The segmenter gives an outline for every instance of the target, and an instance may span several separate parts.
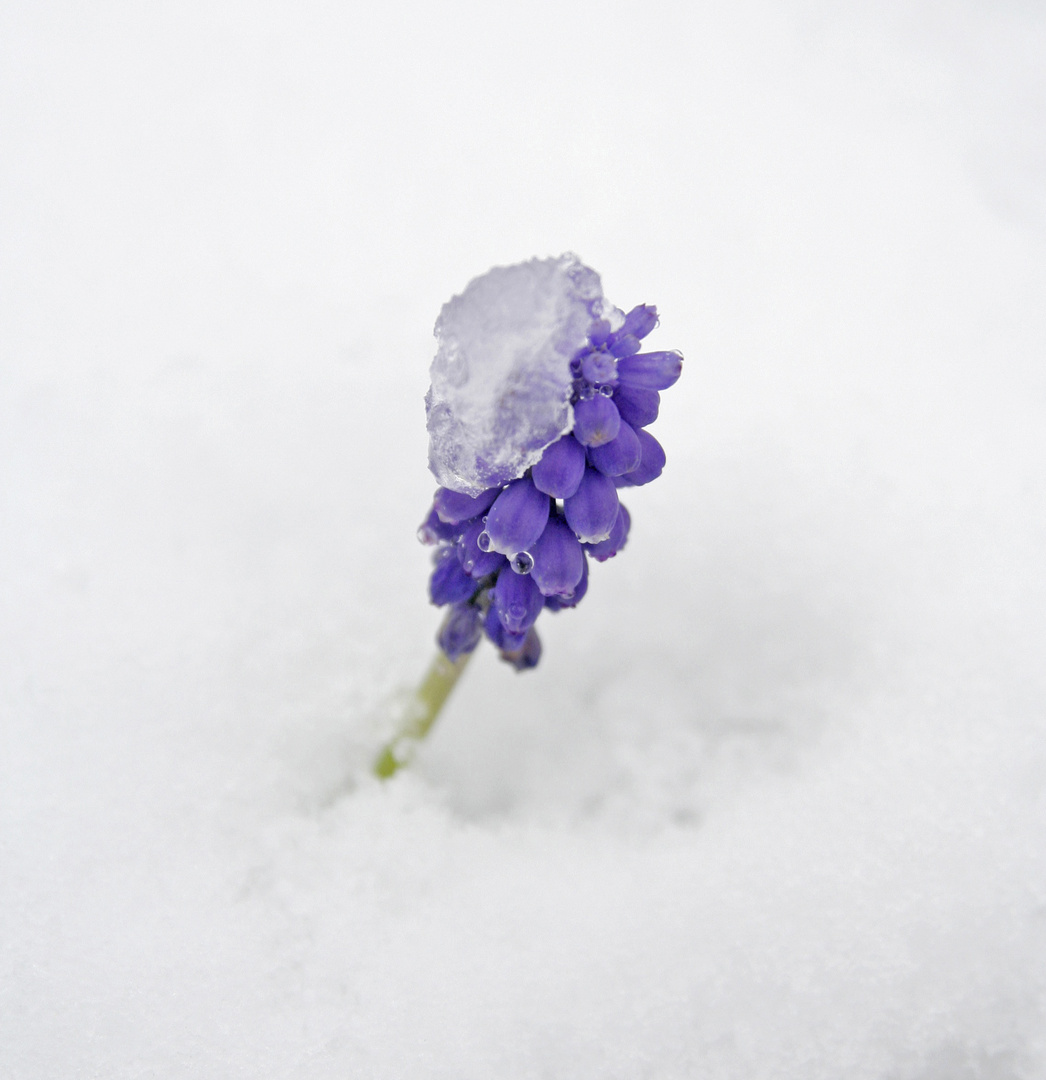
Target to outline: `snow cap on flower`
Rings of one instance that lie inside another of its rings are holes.
[[[445,304],[434,329],[439,348],[430,368],[431,384],[426,400],[430,468],[443,487],[472,496],[522,476],[541,456],[544,449],[572,428],[572,375],[568,362],[585,343],[592,322],[610,313],[620,325],[621,314],[604,301],[599,276],[572,254],[494,269],[470,282],[462,294]]]

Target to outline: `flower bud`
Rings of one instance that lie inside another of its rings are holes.
[[[603,562],[612,557],[625,546],[630,528],[630,516],[625,506],[620,504],[617,518],[607,539],[599,543],[586,545],[585,549],[589,555],[598,561]]]
[[[639,466],[634,470],[614,479],[617,486],[641,486],[659,477],[664,467],[666,460],[665,452],[655,437],[645,430],[639,430],[637,434],[641,448],[641,458]]]
[[[624,323],[618,332],[620,334],[631,334],[638,339],[642,339],[654,329],[658,322],[658,316],[656,307],[651,305],[638,305],[626,315]]]
[[[484,551],[479,548],[477,541],[480,534],[486,528],[481,518],[477,519],[466,530],[457,542],[457,550],[458,558],[463,568],[473,579],[477,580],[497,571],[504,563],[504,556],[494,551]]]
[[[530,627],[540,613],[544,600],[539,588],[531,576],[516,574],[507,567],[500,572],[492,594],[495,609],[503,627],[511,633],[519,633]]]
[[[431,575],[429,587],[431,602],[438,606],[468,600],[476,591],[477,585],[456,557],[442,558]]]
[[[530,573],[544,597],[555,595],[567,599],[572,597],[584,571],[584,554],[580,544],[568,525],[559,516],[552,516],[541,537],[531,550],[534,562]]]
[[[591,464],[603,474],[612,477],[622,475],[630,472],[639,466],[641,458],[641,445],[636,433],[631,426],[622,420],[616,438],[605,444],[589,448],[588,455]]]
[[[631,356],[639,351],[640,345],[638,338],[627,332],[622,328],[614,336],[608,344],[611,353],[618,359]]]
[[[676,351],[654,352],[629,356],[618,361],[618,374],[619,382],[632,386],[661,391],[668,388],[676,382],[681,374],[682,356]]]
[[[573,434],[576,440],[586,446],[595,446],[608,442],[617,435],[620,423],[620,415],[612,400],[599,393],[586,400],[580,400],[574,405],[575,423]]]
[[[541,459],[531,470],[531,481],[538,490],[554,498],[567,498],[575,493],[583,475],[586,461],[585,450],[571,434],[567,434],[554,443],[545,450]]]
[[[484,549],[510,555],[530,548],[543,533],[550,511],[550,500],[548,495],[538,490],[528,478],[521,478],[510,483],[495,499],[485,522],[485,532],[490,541]]]
[[[439,517],[435,505],[425,520],[418,529],[418,540],[424,544],[430,545],[435,544],[442,540],[454,540],[460,532],[460,525],[444,523]]]
[[[504,650],[514,650],[522,647],[526,638],[527,631],[523,631],[517,634],[510,633],[503,625],[499,617],[495,606],[491,605],[483,621],[483,629],[490,641],[498,648]]]
[[[528,630],[521,646],[513,650],[503,649],[501,654],[502,658],[511,664],[518,671],[524,670],[535,667],[539,663],[542,651],[540,639],[535,628],[531,626]]]
[[[583,569],[581,578],[574,590],[573,596],[569,598],[560,597],[553,595],[545,598],[545,607],[554,612],[569,608],[573,608],[577,606],[586,594],[589,580],[588,561],[583,554]]]
[[[614,389],[613,400],[622,419],[634,428],[641,428],[653,423],[658,417],[660,398],[658,391],[619,383]]]
[[[467,603],[453,605],[438,634],[438,644],[450,660],[457,660],[461,655],[471,652],[478,643],[481,635],[480,612],[475,606]]]
[[[436,491],[434,506],[439,517],[444,523],[453,524],[465,521],[478,516],[488,509],[499,493],[500,488],[491,488],[474,497],[442,487]]]
[[[607,538],[616,518],[619,503],[613,481],[593,468],[587,468],[575,496],[564,500],[564,513],[568,524],[581,542],[596,543]]]
[[[616,367],[614,356],[607,352],[601,351],[592,351],[583,356],[581,362],[581,375],[589,382],[593,384],[601,384],[613,381],[615,377]]]

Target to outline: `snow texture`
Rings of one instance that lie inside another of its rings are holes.
[[[0,5],[0,804],[0,1076],[7,1080],[335,1080],[1045,1080],[1046,1058],[1046,23],[1041,3],[552,3],[548,4],[68,3]],[[582,252],[616,301],[657,303],[663,319],[649,346],[681,349],[687,367],[652,429],[669,454],[663,477],[626,497],[633,521],[626,554],[594,567],[581,608],[546,620],[541,667],[517,676],[484,643],[409,773],[382,787],[366,775],[404,688],[429,664],[440,615],[424,601],[429,562],[414,533],[431,496],[423,407],[434,317],[453,290],[486,268],[568,249]]]
[[[603,301],[599,276],[570,254],[493,269],[471,281],[463,293],[444,305],[435,327],[438,349],[430,370],[431,383],[426,400],[430,468],[443,487],[473,495],[521,476],[541,458],[542,451],[572,427],[570,359],[584,343],[592,322],[615,309]]]

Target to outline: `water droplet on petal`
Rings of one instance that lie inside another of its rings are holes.
[[[486,531],[482,531],[478,536],[476,542],[478,548],[484,552],[489,552],[491,548],[491,539],[489,535]]]
[[[530,553],[525,551],[521,551],[512,556],[510,563],[512,569],[518,574],[529,574],[534,565],[534,560]]]

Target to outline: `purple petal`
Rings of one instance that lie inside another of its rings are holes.
[[[541,642],[535,628],[531,627],[527,632],[522,645],[514,650],[502,649],[501,658],[512,665],[518,672],[535,667],[539,663],[542,652]]]
[[[510,555],[528,549],[537,541],[544,529],[550,512],[550,500],[548,495],[538,490],[528,478],[522,478],[514,481],[498,495],[490,509],[485,525],[485,531],[489,539],[488,550]]]
[[[443,540],[451,540],[456,538],[460,532],[460,526],[455,524],[447,524],[440,519],[434,505],[427,517],[418,530],[418,538],[421,543],[431,545]]]
[[[435,496],[434,507],[441,522],[452,524],[462,522],[478,516],[488,509],[499,493],[500,488],[491,488],[474,497],[446,488],[439,488]]]
[[[503,650],[514,650],[522,647],[526,638],[527,631],[523,631],[518,634],[512,634],[504,628],[498,615],[496,608],[492,605],[488,610],[483,623],[483,628],[487,636],[496,647]]]
[[[676,351],[639,354],[618,360],[618,377],[620,382],[632,386],[656,390],[665,390],[677,381],[681,373],[682,355]]]
[[[568,599],[551,595],[545,599],[545,607],[554,612],[577,606],[586,594],[588,585],[588,561],[583,555],[583,569],[581,578],[574,591],[573,596]]]
[[[567,599],[571,599],[584,571],[584,554],[580,544],[568,525],[559,516],[551,517],[541,537],[531,550],[534,563],[530,573],[544,597],[555,595]]]
[[[609,349],[615,357],[622,358],[631,356],[639,351],[640,345],[638,338],[627,332],[622,328],[612,338],[608,344]]]
[[[589,382],[593,384],[599,384],[611,382],[615,378],[616,364],[613,356],[603,350],[587,353],[581,360],[581,375]]]
[[[630,515],[622,503],[619,507],[618,516],[608,538],[601,543],[586,545],[586,549],[589,555],[598,561],[603,562],[612,557],[625,546],[630,528]]]
[[[590,342],[597,347],[602,346],[611,335],[611,325],[609,321],[605,319],[600,319],[592,324],[588,336]]]
[[[574,407],[575,422],[573,432],[575,439],[585,446],[596,446],[608,442],[617,435],[620,423],[620,416],[616,407],[611,399],[599,393],[589,399],[578,401]]]
[[[503,565],[505,557],[498,552],[481,550],[477,544],[478,536],[486,527],[480,518],[469,526],[458,541],[457,548],[458,558],[463,568],[473,579],[477,580],[497,571]]]
[[[632,334],[636,339],[641,339],[648,335],[658,323],[658,316],[656,307],[651,305],[638,305],[627,314],[623,325],[619,330],[618,334]]]
[[[480,611],[472,604],[459,604],[452,607],[439,632],[437,640],[440,647],[450,660],[456,660],[462,655],[472,651],[478,643],[481,635]]]
[[[555,498],[567,498],[575,493],[585,469],[585,450],[572,435],[568,434],[546,449],[542,458],[532,469],[531,478],[534,485],[538,490]]]
[[[634,470],[617,478],[615,482],[620,486],[641,486],[659,477],[663,470],[666,460],[665,452],[655,437],[645,430],[639,430],[637,434],[641,447],[641,460],[639,466]]]
[[[511,633],[520,633],[531,626],[542,609],[544,599],[536,583],[530,575],[521,575],[514,573],[507,567],[500,572],[492,594],[495,608],[502,625]]]
[[[444,558],[438,564],[431,575],[429,587],[431,602],[437,606],[464,601],[470,598],[477,591],[477,584],[461,565],[457,558]]]
[[[602,541],[608,537],[617,515],[618,501],[613,481],[593,468],[587,468],[576,494],[564,501],[564,511],[567,523],[581,542],[594,543]]]
[[[658,391],[619,383],[614,390],[613,399],[622,419],[635,428],[644,427],[654,422],[658,417],[660,398]]]
[[[611,442],[588,449],[588,456],[593,466],[606,476],[612,477],[631,472],[639,466],[641,458],[641,445],[636,433],[631,426],[622,420],[618,434]]]

